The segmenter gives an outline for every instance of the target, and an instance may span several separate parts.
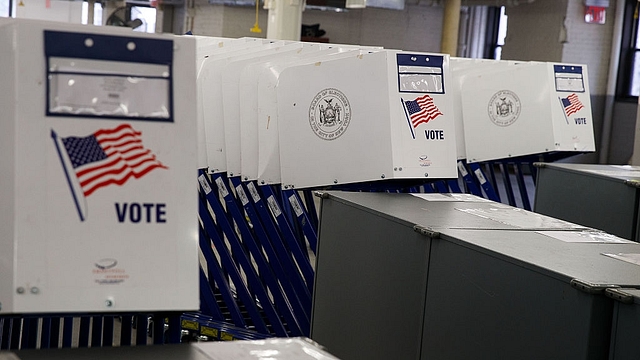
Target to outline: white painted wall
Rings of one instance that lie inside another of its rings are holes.
[[[81,23],[82,19],[82,1],[50,0],[49,7],[47,7],[47,2],[44,0],[16,0],[16,18],[22,18],[43,20],[73,23]]]
[[[333,43],[368,45],[407,50],[439,52],[440,45],[443,11],[442,7],[431,6],[407,5],[404,10],[391,10],[375,8],[355,9],[340,13],[332,11],[304,10],[302,18],[302,23],[307,25],[320,24],[320,28],[326,31],[325,36]],[[259,17],[259,25],[264,31],[260,34],[249,32],[255,21],[255,8],[249,7],[236,7],[216,5],[210,5],[207,0],[196,0],[192,10],[186,11],[193,14],[193,33],[197,35],[220,36],[236,38],[245,36],[258,37],[265,37],[267,25],[267,11],[260,8]]]

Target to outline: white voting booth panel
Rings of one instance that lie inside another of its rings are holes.
[[[204,110],[205,104],[205,99],[209,101],[209,94],[206,94],[205,84],[208,80],[208,71],[203,71],[206,60],[212,57],[218,56],[225,53],[245,49],[252,47],[258,47],[269,42],[262,39],[248,38],[233,39],[218,37],[194,36],[196,40],[196,61],[197,83],[197,109],[198,129],[197,133],[198,137],[198,168],[207,168],[209,164],[207,153],[207,141]]]
[[[261,61],[253,61],[242,70],[239,83],[241,104],[240,108],[241,156],[241,172],[243,181],[258,180],[260,176],[268,165],[272,168],[268,181],[261,177],[260,184],[269,184],[280,183],[280,171],[277,120],[277,101],[275,89],[279,73],[282,68],[296,64],[316,63],[352,52],[359,53],[354,47],[347,48],[326,44],[299,51],[287,55]],[[265,161],[272,161],[267,165]]]
[[[91,27],[28,20],[0,19],[0,48],[0,82],[2,118],[0,124],[0,204],[0,313],[193,310],[199,308],[197,230],[197,201],[193,184],[197,163],[196,135],[195,42],[192,38],[142,34],[112,27]]]
[[[278,108],[276,88],[280,73],[289,66],[308,64],[320,64],[324,61],[341,58],[355,57],[367,52],[381,50],[379,49],[359,50],[340,46],[329,49],[324,52],[337,52],[325,55],[314,54],[312,59],[286,59],[279,62],[260,64],[261,68],[258,77],[258,111],[257,118],[258,140],[258,168],[257,179],[260,184],[280,184],[281,182],[278,124]],[[246,158],[243,153],[243,175]]]
[[[449,72],[448,55],[403,52],[388,50],[365,54],[355,57],[326,61],[322,63],[288,67],[281,73],[277,87],[281,172],[283,186],[299,188],[390,179],[457,178],[455,135],[451,98],[447,95]]]
[[[206,168],[208,164],[206,150],[206,141],[203,110],[202,106],[203,100],[203,95],[200,83],[201,76],[200,75],[205,60],[209,57],[211,53],[221,48],[233,46],[232,44],[239,40],[216,37],[194,36],[196,43],[196,59],[197,89],[197,131],[198,153],[198,168]]]
[[[516,63],[511,61],[483,59],[479,59],[450,57],[451,86],[449,93],[453,101],[453,110],[456,134],[457,156],[458,160],[462,159],[466,159],[466,150],[464,133],[463,114],[462,89],[462,85],[465,75],[481,73],[491,69],[499,69]]]
[[[286,42],[278,41],[258,40],[239,43],[232,47],[223,47],[210,54],[205,60],[198,76],[198,90],[202,95],[201,103],[205,130],[207,163],[209,171],[213,173],[227,172],[224,123],[222,77],[225,67],[231,58],[253,53],[257,54],[268,49],[282,47]]]
[[[250,138],[244,139],[241,135],[241,107],[246,112],[256,112],[257,94],[253,89],[256,80],[245,82],[241,85],[241,75],[244,68],[250,64],[273,60],[293,57],[309,53],[314,53],[326,47],[326,45],[298,42],[289,44],[255,53],[230,58],[228,62],[222,71],[222,91],[226,156],[227,172],[230,176],[240,176],[242,165],[242,143],[246,140],[252,145],[257,144],[257,137],[254,133]]]
[[[486,69],[478,67],[481,71],[467,74],[463,77],[461,86],[466,157],[469,162],[474,162],[559,151],[578,152],[595,151],[595,146],[587,69],[585,65],[527,62],[526,63],[506,64],[501,69],[497,68]]]

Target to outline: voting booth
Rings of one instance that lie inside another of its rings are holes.
[[[277,88],[279,141],[282,183],[285,188],[300,188],[393,179],[425,179],[456,178],[455,131],[452,114],[452,103],[448,95],[449,59],[447,55],[386,50],[317,63],[289,67],[280,73]]]
[[[0,218],[0,313],[83,312],[189,310],[199,309],[197,233],[197,197],[193,186],[197,168],[196,133],[195,42],[193,38],[142,34],[112,27],[92,27],[24,20],[0,19],[0,64],[0,106],[3,114],[0,126],[0,201],[3,207]]]
[[[500,62],[498,67],[495,62],[478,62],[473,69],[461,70],[459,82],[461,94],[466,158],[468,162],[476,162],[561,151],[578,153],[595,151],[595,146],[589,88],[587,65],[534,62]]]

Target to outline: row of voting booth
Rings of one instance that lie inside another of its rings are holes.
[[[141,34],[117,28],[89,27],[15,19],[0,19],[0,47],[13,50],[0,53],[0,106],[3,110],[0,132],[0,201],[5,209],[0,215],[0,349],[70,346],[78,332],[71,317],[80,318],[80,333],[92,332],[79,340],[80,346],[112,346],[118,326],[124,344],[145,344],[151,331],[153,343],[174,342],[189,338],[221,340],[322,335],[322,299],[315,282],[327,280],[313,267],[320,240],[332,225],[319,226],[315,200],[309,190],[329,188],[356,191],[461,192],[477,185],[493,200],[491,188],[478,163],[558,152],[570,154],[595,151],[587,69],[585,65],[460,59],[441,54],[350,45],[268,40]],[[486,210],[455,212],[448,228],[455,229]],[[436,337],[421,340],[402,333],[400,344],[428,343]],[[407,299],[424,295],[425,283],[416,283]],[[369,333],[357,325],[343,341]],[[368,255],[374,248],[364,244],[358,250]],[[331,294],[333,284],[324,282],[322,291]],[[353,317],[334,308],[341,320]],[[381,299],[397,296],[390,289]],[[402,263],[388,254],[375,255]],[[633,288],[636,284],[622,281],[619,285]],[[135,341],[129,323],[135,324]],[[351,324],[365,323],[356,317]]]
[[[204,137],[200,139],[200,167],[263,184],[280,184],[287,188],[308,188],[394,179],[428,179],[457,178],[455,160],[465,160],[471,163],[555,152],[578,153],[595,151],[587,69],[585,65],[462,59],[440,54],[419,53],[342,45],[239,39],[198,38],[199,48],[198,62],[199,118]]]

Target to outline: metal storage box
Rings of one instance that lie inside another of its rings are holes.
[[[142,34],[111,27],[96,27],[13,19],[0,20],[0,85],[0,110],[0,205],[0,313],[191,310],[199,308],[197,235],[197,196],[193,187],[197,168],[195,96],[195,41],[191,38]]]
[[[627,360],[638,359],[640,352],[640,342],[638,342],[640,327],[640,289],[634,289],[624,288],[622,289],[607,289],[605,293],[608,296],[616,300],[614,304],[610,352],[609,360]]]
[[[463,202],[430,202],[408,194],[352,193],[328,192],[322,198],[311,337],[326,346],[337,356],[344,359],[441,359],[502,358],[534,359],[549,358],[576,359],[601,359],[607,357],[613,302],[602,294],[605,288],[615,285],[634,287],[640,283],[640,267],[606,256],[601,253],[639,253],[640,245],[611,235],[583,231],[570,226],[534,230],[506,224],[457,210],[470,204]],[[483,203],[472,203],[480,209]]]
[[[640,193],[640,167],[630,166],[578,164],[538,163],[539,168],[536,187],[534,208],[536,212],[599,229],[630,240],[639,241],[638,227],[639,223],[638,217]]]

